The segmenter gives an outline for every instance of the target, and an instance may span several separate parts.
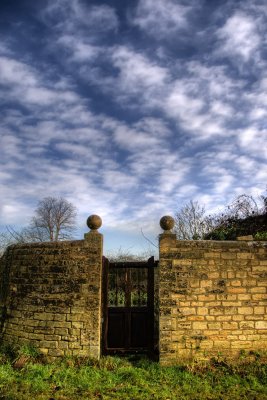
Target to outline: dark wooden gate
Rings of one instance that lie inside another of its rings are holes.
[[[153,351],[154,333],[154,268],[157,264],[152,256],[147,262],[117,262],[113,263],[104,258],[103,291],[103,354],[129,353],[144,352],[149,353]]]

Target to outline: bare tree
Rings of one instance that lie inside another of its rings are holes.
[[[66,200],[62,198],[46,197],[38,203],[37,209],[35,211],[35,216],[33,217],[29,228],[32,234],[33,241],[56,241],[70,239],[72,234],[75,229],[76,217],[77,214],[76,207]]]
[[[31,220],[29,226],[17,229],[11,226],[6,226],[6,230],[4,232],[0,232],[0,255],[4,253],[5,248],[9,245],[17,243],[42,242],[47,241],[56,241],[70,239],[75,229],[76,209],[70,202],[62,198],[46,197],[38,203],[37,209],[35,210],[35,214]]]
[[[178,239],[183,240],[192,240],[202,239],[207,232],[211,229],[213,222],[212,217],[206,215],[205,207],[200,205],[197,201],[189,200],[191,201],[184,206],[176,213],[175,218],[175,225],[174,229]]]
[[[8,232],[0,232],[0,257],[2,256],[7,246],[13,243],[14,243],[14,241]]]
[[[46,241],[48,240],[46,234],[45,236],[45,232],[31,225],[30,226],[21,228],[22,229],[15,229],[14,227],[10,226],[6,226],[6,232],[3,234],[8,238],[9,242],[9,244],[16,243],[20,243],[41,242]]]

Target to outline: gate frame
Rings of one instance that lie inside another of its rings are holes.
[[[155,334],[156,336],[155,327],[155,270],[158,266],[159,262],[154,260],[154,256],[150,257],[147,261],[134,261],[126,262],[128,261],[111,262],[103,255],[102,282],[102,321],[101,344],[101,355],[109,355],[142,354],[146,354],[152,357],[156,356],[155,355]],[[151,317],[151,331],[149,337],[149,344],[147,350],[142,350],[120,349],[108,349],[107,343],[108,323],[108,274],[110,264],[114,268],[124,268],[128,269],[133,268],[147,268],[148,272],[148,303],[149,313]]]

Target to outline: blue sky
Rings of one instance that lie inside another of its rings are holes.
[[[63,196],[78,207],[78,239],[87,231],[85,222],[88,215],[95,213],[102,217],[106,249],[123,247],[134,251],[145,249],[147,245],[140,232],[140,228],[153,240],[160,231],[158,223],[162,215],[174,213],[191,199],[197,200],[211,212],[220,209],[236,196],[243,193],[259,196],[266,189],[267,121],[267,4],[265,0],[123,0],[90,1],[80,0],[0,0],[0,105],[1,109],[0,130],[0,226],[12,225],[19,227],[27,224],[39,200],[47,196]]]

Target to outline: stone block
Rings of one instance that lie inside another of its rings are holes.
[[[241,294],[246,293],[246,288],[242,287],[228,287],[228,293],[233,294]]]
[[[72,355],[74,356],[78,356],[80,357],[82,356],[87,357],[91,355],[89,349],[73,349],[72,351]]]
[[[266,292],[266,286],[256,286],[258,287],[253,287],[249,289],[250,293],[263,294],[267,293]]]
[[[52,334],[54,335],[45,334],[47,335],[44,335],[44,340],[47,341],[59,341],[61,340],[61,336],[59,335]]]
[[[84,313],[85,310],[83,306],[79,307],[81,306],[73,306],[75,307],[71,307],[70,313],[73,314],[80,314],[80,315]]]
[[[56,336],[57,335],[61,335],[60,336],[64,335],[68,335],[69,331],[68,328],[55,328],[54,332]]]
[[[213,272],[208,272],[208,278],[212,280],[219,279],[220,277],[220,276],[219,272],[215,271],[211,271]]]
[[[71,322],[63,321],[53,321],[52,327],[53,326],[55,328],[71,328]]]
[[[238,307],[237,311],[239,315],[240,314],[253,314],[253,307]]]
[[[234,271],[231,271],[227,272],[227,277],[228,279],[235,278],[237,277],[235,272]]]
[[[252,259],[253,257],[252,253],[239,252],[238,254],[237,252],[237,259],[246,260]]]
[[[216,341],[216,351],[218,351],[218,353],[221,349],[226,350],[224,349],[229,349],[231,346],[230,342],[227,340],[219,340],[221,341]]]
[[[255,324],[255,328],[258,330],[267,330],[267,321],[256,321]],[[266,343],[266,348],[267,346],[267,341]]]
[[[63,349],[65,350],[69,348],[69,346],[68,342],[64,341],[62,341],[62,340],[58,342],[58,347],[59,349]]]
[[[72,324],[72,330],[73,328],[77,330],[83,329],[84,325],[84,322],[80,322],[72,321],[71,326]]]
[[[208,329],[215,330],[219,331],[222,327],[222,323],[220,322],[208,322]]]
[[[192,322],[192,326],[193,330],[203,330],[207,329],[207,322],[202,322],[196,321],[198,322]]]
[[[196,313],[196,308],[193,307],[189,308],[191,307],[187,307],[185,308],[184,308],[181,310],[182,314],[187,315],[195,315]]]
[[[238,294],[237,296],[238,300],[242,301],[246,301],[251,299],[251,295],[249,294]]]
[[[81,344],[78,342],[69,342],[69,349],[73,349],[71,350],[76,349],[81,349]]]
[[[235,321],[242,321],[244,319],[243,315],[232,315],[232,320]]]
[[[44,334],[38,333],[30,333],[28,334],[28,338],[30,341],[37,340],[43,340],[44,338]]]
[[[208,307],[197,307],[197,313],[198,315],[202,315],[205,316],[209,314],[209,310]]]
[[[201,280],[200,283],[200,287],[203,288],[212,288],[213,284],[213,280],[209,279],[210,280]]]
[[[266,319],[264,318],[266,317],[260,314],[254,314],[252,315],[245,315],[243,316],[245,321],[258,321]]]
[[[186,317],[186,320],[189,321],[202,321],[206,320],[206,316],[196,315],[190,315]]]
[[[74,313],[76,314],[68,314],[67,317],[67,321],[70,322],[70,321],[75,322],[79,322],[84,320],[84,314],[80,314]]]
[[[216,299],[216,298],[215,294],[206,293],[205,295],[199,295],[198,298],[199,301],[207,302],[208,301],[215,301]]]
[[[33,318],[36,320],[47,321],[52,321],[54,317],[54,313],[44,312],[40,313],[35,313]]]
[[[221,253],[221,258],[224,260],[235,260],[237,258],[237,254],[235,253]]]
[[[55,314],[54,317],[54,321],[66,321],[66,316],[67,318],[66,314]]]
[[[222,322],[222,326],[224,330],[233,330],[238,328],[238,323],[233,321],[228,321],[226,322]]]
[[[257,307],[258,306],[254,307],[254,314],[264,315],[265,313],[265,307],[263,306],[259,306]]]
[[[39,347],[39,349],[38,349],[42,354],[47,355],[48,353],[48,348],[45,348]]]
[[[230,315],[217,315],[216,317],[216,321],[228,321],[232,320],[232,316]]]
[[[58,348],[54,349],[56,348],[49,348],[47,355],[49,356],[56,357],[60,357],[64,356],[64,351],[62,349]]]
[[[264,301],[266,303],[267,298],[267,294],[252,294],[252,299],[255,300]]]
[[[51,341],[41,340],[40,343],[40,347],[43,348],[54,349],[58,347],[58,342],[56,341]]]
[[[239,340],[235,341],[232,341],[231,344],[231,348],[234,349],[249,349],[253,346],[252,345],[251,341],[244,341]]]
[[[231,280],[230,283],[230,285],[236,287],[240,287],[242,284],[243,283],[239,280],[235,279],[236,280]]]

